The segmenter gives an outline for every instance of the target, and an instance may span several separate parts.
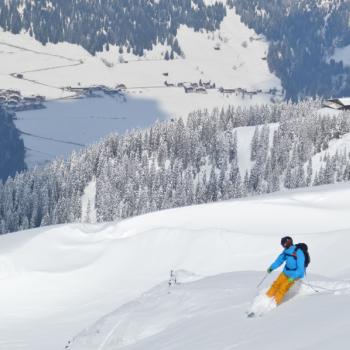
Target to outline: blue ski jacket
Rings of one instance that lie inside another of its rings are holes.
[[[285,262],[286,262],[285,266],[283,271],[285,275],[294,279],[303,278],[305,274],[305,265],[304,267],[305,257],[303,251],[300,249],[296,250],[296,246],[292,244],[292,246],[282,252],[277,258],[271,266],[271,270],[275,270]],[[294,252],[296,256],[292,256]]]

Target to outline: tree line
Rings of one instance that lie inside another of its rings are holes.
[[[319,101],[309,100],[297,104],[285,103],[245,108],[231,106],[225,109],[209,111],[197,111],[182,119],[157,123],[147,130],[136,130],[124,135],[110,135],[100,143],[93,145],[78,153],[73,153],[68,160],[58,159],[42,168],[38,168],[18,174],[0,185],[0,232],[5,233],[45,225],[80,221],[83,215],[81,211],[81,198],[85,188],[92,181],[96,181],[96,208],[98,222],[120,219],[163,209],[273,192],[285,188],[295,188],[350,180],[350,159],[347,151],[324,155],[318,168],[312,165],[315,156],[328,148],[330,141],[341,137],[350,131],[350,120],[348,112],[335,116],[322,115],[317,112]],[[239,143],[250,156],[250,166],[244,169],[239,155]],[[242,127],[255,128],[251,140],[240,140]]]
[[[22,30],[26,31],[32,36],[43,44],[49,43],[67,42],[80,45],[93,54],[104,49],[109,49],[109,45],[116,45],[120,47],[120,54],[124,50],[142,56],[145,50],[149,50],[157,43],[165,44],[171,48],[170,54],[173,58],[174,53],[181,54],[181,49],[176,38],[177,31],[180,25],[187,25],[196,31],[203,30],[213,31],[218,28],[226,13],[225,6],[219,2],[207,6],[203,0],[105,0],[101,1],[89,0],[38,0],[34,1],[28,0],[0,0],[0,27],[7,31],[17,34]]]
[[[277,0],[229,0],[229,5],[235,7],[243,22],[258,33],[264,35],[270,42],[267,56],[267,60],[270,70],[280,78],[287,98],[296,101],[306,96],[312,96],[337,97],[350,95],[350,68],[343,65],[343,61],[337,62],[331,58],[336,48],[344,47],[350,44],[350,31],[348,15],[350,11],[350,2],[346,0],[331,1],[315,0],[285,1]]]

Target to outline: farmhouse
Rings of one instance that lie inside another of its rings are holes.
[[[7,100],[5,104],[5,108],[10,109],[15,109],[19,106],[19,102],[15,100]]]
[[[32,103],[36,102],[38,100],[33,96],[26,96],[28,97],[24,97],[23,99],[25,102]]]
[[[115,95],[120,94],[121,89],[120,91],[120,89],[105,87],[103,90],[105,94],[111,95]]]
[[[201,86],[207,89],[214,89],[216,87],[215,84],[216,83],[211,83],[211,81],[202,81],[200,78],[199,82],[199,86]]]
[[[170,83],[166,80],[167,81],[164,81],[165,86],[169,87],[173,87],[176,85],[172,83]]]
[[[203,87],[197,87],[195,90],[196,93],[207,93],[207,90]]]
[[[237,90],[235,89],[231,89],[220,87],[219,90],[219,92],[229,94],[236,93]]]
[[[18,102],[21,100],[21,96],[16,94],[12,94],[8,96],[9,101],[10,100],[14,100]]]
[[[36,95],[35,97],[38,102],[42,102],[46,101],[46,97],[41,95]]]
[[[126,89],[126,85],[124,84],[117,84],[116,86],[116,90],[117,89],[125,90]]]
[[[323,107],[332,108],[332,109],[341,110],[350,110],[350,98],[348,97],[346,98],[341,98],[325,100],[323,103]]]
[[[8,110],[15,111],[20,111],[33,109],[46,108],[43,104],[45,97],[40,95],[35,95],[23,97],[19,91],[13,90],[0,90],[0,106]]]
[[[195,89],[193,88],[195,87],[189,86],[184,86],[185,93],[193,93]]]

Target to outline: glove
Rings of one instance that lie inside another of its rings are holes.
[[[288,280],[289,283],[291,283],[295,280],[291,277],[289,277]]]
[[[270,266],[267,270],[267,273],[271,273],[273,270]]]

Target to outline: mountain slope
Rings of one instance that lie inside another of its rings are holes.
[[[263,273],[251,272],[235,272],[202,279],[200,281],[188,283],[180,277],[179,284],[169,288],[166,283],[161,284],[103,318],[93,326],[83,331],[67,348],[78,350],[112,349],[135,350],[185,350],[198,349],[209,350],[236,349],[245,350],[262,349],[267,350],[281,348],[291,350],[296,349],[318,349],[327,350],[333,347],[346,348],[348,343],[347,334],[350,323],[348,316],[350,309],[348,305],[350,290],[350,282],[322,281],[313,278],[312,282],[330,290],[342,290],[336,293],[323,290],[318,294],[305,285],[297,285],[289,295],[286,301],[278,308],[258,319],[247,318],[245,314],[256,291],[255,286]],[[287,341],[281,334],[297,334],[300,340],[296,343]]]
[[[264,38],[243,24],[234,9],[228,9],[222,20],[211,31],[197,30],[185,22],[176,29],[176,41],[181,47],[181,54],[175,54],[174,59],[165,60],[164,55],[170,51],[169,43],[159,41],[143,50],[142,55],[127,50],[115,42],[93,55],[81,46],[66,42],[49,42],[44,45],[26,32],[16,34],[0,29],[0,93],[4,93],[10,102],[12,93],[1,90],[18,90],[23,98],[34,94],[46,97],[45,109],[36,109],[17,112],[16,127],[25,133],[23,137],[25,146],[28,150],[26,160],[29,167],[44,163],[57,157],[66,156],[73,150],[80,150],[82,146],[90,144],[112,132],[123,133],[130,129],[150,126],[154,121],[186,116],[195,110],[219,108],[235,105],[249,106],[269,103],[283,98],[280,80],[270,72],[266,60],[268,44]],[[110,88],[125,87],[114,95],[90,93],[89,87],[103,86]],[[197,89],[199,83],[206,84],[207,88]],[[197,86],[187,93],[185,87]]]
[[[242,23],[240,18],[233,9],[229,9],[218,27],[211,31],[197,31],[184,24],[178,27],[176,37],[184,54],[171,60],[163,60],[163,55],[168,49],[168,45],[159,43],[144,51],[142,57],[129,52],[121,52],[118,45],[111,45],[109,49],[92,55],[81,46],[65,42],[42,44],[27,33],[14,34],[10,32],[0,31],[0,72],[3,76],[0,83],[0,88],[18,88],[24,95],[37,94],[44,95],[48,98],[62,98],[76,94],[63,89],[70,87],[84,87],[99,84],[114,87],[118,84],[124,84],[130,94],[144,94],[145,98],[152,98],[158,96],[161,104],[167,107],[167,112],[183,115],[199,107],[198,102],[201,101],[206,108],[220,105],[226,100],[221,93],[210,94],[211,104],[206,106],[203,94],[185,94],[182,86],[177,87],[178,83],[198,83],[200,79],[204,82],[216,83],[216,90],[208,89],[208,93],[217,92],[218,87],[231,88],[241,88],[253,91],[260,89],[265,93],[274,88],[280,92],[280,81],[270,72],[266,61],[262,59],[266,56],[268,46],[266,40]],[[186,105],[175,110],[168,105],[167,95],[171,92],[172,100],[180,98],[186,101]],[[270,97],[263,94],[254,97],[268,102]],[[19,80],[12,73],[20,73],[24,76]],[[176,86],[165,86],[165,81]],[[236,99],[233,93],[230,99]],[[189,95],[192,101],[186,100]]]
[[[95,206],[97,222],[104,222],[138,215],[153,211],[188,205],[205,203],[277,191],[284,188],[294,188],[348,181],[350,177],[350,157],[343,147],[350,131],[350,121],[348,112],[326,116],[318,111],[318,101],[305,101],[298,104],[287,103],[244,108],[231,106],[225,110],[199,111],[192,113],[185,122],[181,119],[157,123],[150,129],[134,131],[121,136],[111,135],[100,142],[78,153],[73,153],[67,161],[57,160],[43,167],[20,174],[0,188],[0,232],[5,233],[47,225],[80,221],[87,209],[81,210],[81,198],[87,185],[93,180],[96,186]],[[321,162],[318,157],[323,150]],[[326,154],[331,143],[330,154]]]
[[[225,14],[225,8],[221,3],[216,3],[206,6],[202,0],[183,1],[179,0],[161,0],[157,1],[133,0],[124,1],[106,0],[102,2],[74,0],[68,3],[63,0],[53,0],[49,2],[45,0],[39,0],[35,2],[26,0],[9,2],[0,0],[0,27],[17,34],[23,30],[27,31],[39,41],[44,44],[50,42],[55,43],[64,41],[79,44],[94,54],[98,51],[102,51],[105,46],[117,44],[127,50],[132,51],[141,56],[144,49],[148,49],[158,42],[167,43],[171,48],[172,53],[180,54],[181,50],[174,37],[180,24],[185,24],[192,27],[197,31],[201,29],[213,30],[217,28]]]
[[[182,208],[158,212],[115,223],[93,225],[75,224],[47,227],[0,236],[1,269],[0,278],[1,297],[0,348],[33,350],[60,349],[77,334],[103,316],[158,284],[168,280],[170,270],[184,269],[200,276],[214,275],[232,271],[264,271],[280,250],[279,244],[280,236],[289,233],[298,241],[306,241],[310,247],[312,261],[309,272],[337,279],[350,277],[350,268],[347,251],[349,235],[350,188],[348,184],[342,184],[276,194],[248,199]],[[264,272],[255,275],[241,274],[252,280],[244,287],[253,290]],[[267,343],[272,340],[260,332],[259,339]],[[254,297],[245,295],[243,301],[246,305]],[[17,332],[14,338],[13,328]]]
[[[234,5],[243,22],[258,33],[266,36],[270,43],[267,58],[270,69],[280,78],[288,99],[297,100],[304,96],[313,96],[338,97],[350,94],[349,68],[345,66],[347,62],[337,50],[349,46],[350,35],[348,23],[349,1],[345,0],[330,1],[318,0],[285,1],[257,0],[250,1],[242,0],[233,0],[230,5]]]

